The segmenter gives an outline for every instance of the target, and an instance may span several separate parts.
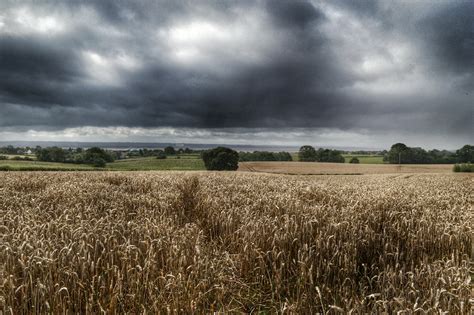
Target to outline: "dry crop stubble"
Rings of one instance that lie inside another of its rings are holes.
[[[446,164],[402,164],[401,166],[394,164],[363,164],[341,163],[311,162],[239,162],[239,171],[297,175],[350,175],[373,174],[385,174],[428,173],[452,173],[452,165]]]
[[[138,172],[134,173],[4,173],[0,182],[0,203],[1,309],[6,313],[57,313],[67,311],[77,313],[128,313],[159,312],[197,313],[217,311],[313,312],[442,312],[469,314],[473,309],[471,276],[473,271],[473,176],[453,174],[334,176],[293,176],[235,173]]]

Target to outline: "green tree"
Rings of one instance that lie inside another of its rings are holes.
[[[339,163],[343,163],[346,161],[345,160],[340,151],[336,150],[324,149],[321,148],[316,151],[316,160],[319,162],[328,162]]]
[[[175,151],[174,147],[170,146],[168,146],[164,148],[164,153],[167,155],[175,155],[176,153],[176,149]]]
[[[457,159],[459,163],[470,163],[474,162],[474,146],[470,145],[464,145],[461,149],[457,150],[456,153]]]
[[[159,159],[166,159],[167,157],[163,150],[159,150],[157,151],[156,152],[156,158]]]
[[[349,163],[358,164],[360,163],[359,159],[356,157],[352,157],[350,161],[349,162]]]
[[[66,158],[66,151],[61,148],[57,147],[48,147],[50,148],[46,148],[38,149],[36,152],[37,159],[40,161],[53,162],[65,162]]]
[[[92,164],[97,167],[101,167],[105,166],[105,163],[109,162],[113,162],[114,160],[113,156],[106,151],[98,147],[93,147],[86,150],[83,155],[83,163]]]
[[[106,161],[102,158],[95,156],[97,157],[95,157],[91,160],[91,164],[95,167],[100,167],[102,168],[106,166]]]
[[[298,155],[299,159],[299,161],[309,162],[313,162],[317,160],[317,156],[316,151],[314,148],[314,147],[306,145],[307,146],[304,146],[300,147]]]
[[[213,149],[202,152],[202,158],[204,162],[205,166],[207,170],[228,170],[232,171],[237,170],[238,166],[239,157],[239,153],[229,148],[223,147],[218,147]]]
[[[401,163],[408,163],[408,158],[407,154],[409,150],[409,149],[405,144],[401,143],[397,143],[393,145],[392,144],[391,148],[387,154],[387,159],[389,163],[396,164],[400,162]]]

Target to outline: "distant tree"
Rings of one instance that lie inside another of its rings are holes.
[[[9,146],[0,148],[0,153],[5,154],[11,154],[9,155],[15,154],[19,154],[19,149],[12,146],[13,145],[7,145]]]
[[[113,156],[111,154],[104,150],[98,147],[93,147],[86,150],[85,151],[82,155],[82,163],[91,164],[97,167],[104,167],[107,162],[113,162],[114,160]]]
[[[253,152],[239,152],[239,161],[292,161],[292,158],[290,153],[286,152],[277,152],[259,151],[255,151]]]
[[[358,164],[360,163],[359,159],[356,157],[352,157],[350,161],[349,162],[349,163]]]
[[[122,152],[120,151],[113,150],[115,151],[107,151],[108,154],[112,156],[113,161],[123,159]]]
[[[464,145],[462,148],[456,151],[456,156],[459,163],[470,163],[474,162],[474,146],[470,145]]]
[[[101,168],[106,166],[106,161],[104,159],[97,156],[96,156],[90,161],[90,165],[91,164],[95,167],[101,167]]]
[[[66,152],[64,149],[57,147],[50,147],[48,148],[43,148],[36,151],[36,155],[38,160],[40,161],[53,162],[61,162],[61,163],[66,161]]]
[[[392,145],[390,150],[388,151],[386,160],[390,163],[394,164],[398,164],[399,162],[404,163],[408,163],[408,158],[407,154],[409,150],[409,149],[405,144],[401,143],[397,143],[393,145]]]
[[[288,152],[277,152],[279,153],[275,153],[275,154],[277,161],[293,161],[293,159],[290,153]]]
[[[459,157],[462,156],[466,159],[462,161],[469,162],[469,147],[474,148],[468,145],[462,148],[455,153],[445,150],[440,151],[435,149],[428,151],[418,147],[408,147],[402,143],[398,143],[393,145],[384,157],[384,161],[394,164],[398,164],[400,162],[402,164],[429,164],[433,163],[438,164],[451,164],[459,161]],[[464,153],[457,154],[461,151]],[[473,158],[471,152],[471,158]]]
[[[164,153],[167,155],[175,155],[176,153],[176,149],[175,151],[174,147],[170,146],[168,146],[164,148]]]
[[[316,151],[316,161],[321,162],[345,163],[345,160],[340,151],[336,150],[324,149],[321,148]]]
[[[428,151],[427,153],[430,157],[431,163],[440,164],[452,164],[457,162],[456,154],[450,151],[433,149],[433,150]]]
[[[415,148],[409,148],[407,154],[407,163],[418,164],[427,164],[432,163],[432,159],[428,152],[423,149],[418,147],[413,147]]]
[[[299,149],[298,158],[299,156],[299,161],[309,162],[313,162],[317,160],[317,156],[316,151],[314,148],[314,147],[306,145],[307,146],[303,146]]]
[[[159,159],[166,159],[167,157],[163,150],[159,150],[157,151],[156,152],[156,158]]]
[[[184,150],[185,155],[186,154],[190,154],[194,152],[189,148],[187,146]]]
[[[229,148],[223,147],[218,147],[213,149],[202,152],[202,158],[204,162],[205,166],[207,170],[237,170],[238,167],[239,155],[237,152]]]

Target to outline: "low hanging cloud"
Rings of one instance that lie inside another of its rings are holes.
[[[245,139],[249,133],[265,130],[264,142],[279,131],[294,137],[284,141],[298,143],[302,138],[298,128],[313,136],[331,130],[348,136],[347,145],[352,143],[349,135],[366,135],[375,134],[373,145],[378,146],[387,141],[408,139],[412,144],[423,145],[427,134],[432,138],[429,143],[440,142],[440,147],[472,141],[474,91],[474,2],[456,1],[439,3],[394,1],[390,2],[370,1],[246,1],[226,2],[204,1],[104,1],[3,1],[0,5],[0,129],[12,136],[31,130],[50,133],[91,128],[125,128],[124,141],[136,130],[167,128],[204,132],[216,138]]]

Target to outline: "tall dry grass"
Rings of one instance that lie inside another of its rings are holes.
[[[471,278],[473,271],[473,178],[468,175],[402,175],[294,177],[274,175],[223,173],[182,173],[3,173],[0,184],[0,309],[5,314],[30,313],[201,313],[208,312],[331,313],[434,313],[443,312],[468,314],[474,310],[473,289]]]

